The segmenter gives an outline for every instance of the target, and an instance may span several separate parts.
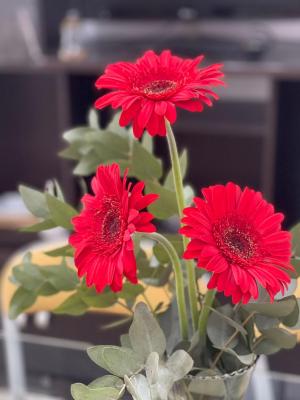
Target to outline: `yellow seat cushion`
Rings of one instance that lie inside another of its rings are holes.
[[[32,245],[26,249],[15,253],[7,262],[0,277],[0,295],[2,312],[7,313],[9,308],[10,301],[16,289],[16,285],[10,282],[9,278],[12,274],[12,268],[21,263],[23,257],[27,250],[32,252],[32,261],[40,266],[47,265],[61,264],[61,257],[51,257],[46,255],[45,252],[65,245],[65,243],[59,243],[52,243],[50,244],[40,243]],[[50,296],[44,297],[40,296],[34,305],[27,310],[28,313],[32,313],[40,311],[52,311],[57,307],[73,293],[69,291],[70,292],[63,292]],[[144,292],[151,305],[154,308],[161,302],[168,305],[170,301],[170,294],[166,288],[151,287],[149,285]],[[108,308],[92,309],[91,311],[114,314],[126,314],[130,313],[121,304],[116,304]],[[139,296],[136,301],[145,301],[144,296]]]

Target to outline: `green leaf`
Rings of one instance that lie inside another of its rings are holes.
[[[125,377],[125,381],[126,387],[128,391],[131,395],[133,399],[134,400],[150,400],[154,399],[151,395],[151,393],[149,385],[145,376],[141,374],[139,374],[130,378],[129,379],[126,375]]]
[[[130,341],[129,334],[122,334],[120,337],[120,342],[122,347],[132,348],[131,342]]]
[[[78,293],[74,293],[69,297],[53,311],[54,313],[59,314],[64,314],[76,316],[84,314],[87,310],[88,308],[87,304],[83,301]]]
[[[226,305],[216,308],[218,309],[210,308],[211,312],[216,314],[219,318],[224,319],[226,323],[233,327],[236,330],[241,333],[241,335],[245,338],[247,334],[247,332],[245,328],[238,322],[231,318],[234,314],[233,310],[231,306]],[[231,316],[229,318],[228,314],[229,315]]]
[[[19,187],[19,191],[23,200],[24,203],[29,211],[35,216],[41,218],[48,219],[49,217],[49,213],[48,206],[46,200],[45,194],[37,190],[21,185]]]
[[[167,361],[166,366],[170,372],[171,372],[175,382],[179,380],[184,378],[191,370],[193,366],[194,362],[190,355],[185,351],[183,350],[177,350],[171,355]]]
[[[218,308],[221,314],[223,314],[228,318],[221,318],[218,313],[212,312],[209,316],[207,327],[207,334],[210,340],[216,348],[224,348],[229,338],[233,335],[236,330],[236,326],[233,321],[229,321],[230,317],[234,314],[231,306],[228,304]],[[230,343],[231,348],[235,347],[238,343],[238,334]],[[239,326],[239,331],[244,333],[242,329]]]
[[[260,331],[276,327],[277,326],[280,324],[280,320],[278,318],[270,317],[263,315],[256,315],[255,318],[255,323],[257,327]]]
[[[65,246],[52,250],[45,252],[45,254],[51,257],[73,257],[74,255],[74,250],[72,246],[70,245],[65,245]]]
[[[64,263],[60,265],[47,266],[41,267],[41,272],[45,277],[49,283],[53,286],[59,291],[69,291],[74,290],[79,283],[79,279],[78,279],[76,271],[70,268]]]
[[[180,162],[181,172],[183,180],[184,179],[186,174],[188,161],[188,154],[187,149],[184,149],[181,154],[179,158]],[[164,185],[167,188],[174,190],[173,176],[172,169],[168,172],[168,173],[165,180]]]
[[[115,346],[107,345],[102,345],[89,348],[87,352],[92,361],[94,361],[97,365],[106,370],[112,374],[118,376],[122,378],[126,375],[130,376],[137,373],[143,365],[143,361],[132,349]]]
[[[300,256],[300,222],[290,229],[290,231],[292,235],[292,246],[293,254],[296,256]]]
[[[98,115],[97,111],[93,108],[91,108],[88,113],[88,120],[89,126],[93,129],[98,130],[100,129]]]
[[[282,348],[271,340],[267,339],[262,339],[264,340],[259,341],[257,345],[253,348],[253,352],[258,355],[270,355],[278,352]]]
[[[148,134],[144,134],[141,142],[143,146],[149,153],[153,153],[153,137],[152,137]]]
[[[293,327],[297,325],[299,318],[300,300],[298,299],[297,298],[294,309],[290,314],[283,318],[281,320],[284,325],[289,327]]]
[[[142,295],[140,294],[144,293],[145,289],[141,284],[132,284],[128,282],[125,282],[123,286],[122,291],[118,293],[119,297],[126,300],[135,300],[137,296]]]
[[[98,293],[94,287],[89,288],[83,285],[80,289],[80,295],[82,300],[90,307],[101,308],[105,308],[110,307],[116,303],[118,299],[118,296],[113,292],[108,292]]]
[[[184,196],[185,206],[190,206],[193,201],[194,197],[195,197],[195,193],[193,187],[189,185],[185,185],[184,188]]]
[[[159,183],[148,181],[146,183],[146,193],[155,193],[159,195],[159,197],[154,203],[150,204],[148,208],[151,213],[153,213],[156,218],[161,219],[166,219],[171,217],[177,214],[178,210],[177,211],[177,206],[176,195],[174,191],[166,188],[159,184]]]
[[[287,349],[291,349],[292,348],[296,345],[297,341],[297,336],[281,328],[271,328],[271,329],[263,331],[263,336],[267,339],[271,340],[273,343],[281,348]]]
[[[39,296],[51,296],[59,292],[58,291],[58,290],[48,282],[44,282],[36,291],[36,295]]]
[[[93,174],[99,164],[99,156],[92,151],[86,155],[82,157],[76,166],[73,171],[74,174],[80,176],[88,176]]]
[[[151,352],[146,361],[145,368],[146,375],[148,382],[152,385],[158,383],[159,377],[159,366],[160,358],[158,353],[154,352]]]
[[[120,391],[124,385],[122,380],[120,378],[113,375],[105,375],[101,377],[96,379],[93,381],[88,385],[90,388],[109,387],[113,387],[119,390]]]
[[[153,286],[160,287],[164,286],[169,282],[172,271],[173,270],[171,265],[170,264],[166,267],[164,266],[152,267],[148,265],[149,266],[140,266],[138,263],[139,267],[139,279],[140,279],[147,285]]]
[[[58,199],[50,195],[46,194],[46,199],[47,203],[50,213],[51,217],[56,224],[66,229],[72,230],[73,228],[71,221],[72,218],[78,214],[76,210],[74,208]]]
[[[43,276],[38,267],[29,263],[25,263],[20,265],[13,268],[12,273],[14,277],[21,286],[25,289],[33,291],[38,288],[43,284],[45,280]]]
[[[291,264],[292,264],[295,270],[294,276],[295,274],[297,278],[298,277],[300,276],[300,259],[297,255],[297,257],[293,257],[291,260]]]
[[[20,229],[21,232],[38,232],[51,229],[57,226],[55,222],[54,223],[51,219],[47,219],[43,221],[30,226],[26,227]]]
[[[256,359],[256,355],[252,353],[240,354],[236,351],[232,349],[227,347],[228,348],[219,348],[219,350],[223,350],[224,352],[232,355],[238,359],[241,363],[248,366],[252,365],[255,361]]]
[[[14,294],[11,300],[9,308],[9,318],[14,319],[24,311],[28,308],[33,305],[36,300],[36,295],[32,291],[24,289],[23,287],[19,287]]]
[[[74,400],[117,400],[119,396],[119,391],[118,389],[109,387],[91,388],[87,386],[80,383],[76,383],[71,385],[71,393]]]
[[[273,303],[268,302],[260,303],[248,303],[247,305],[243,305],[243,308],[250,312],[254,312],[272,317],[279,318],[287,316],[293,312],[295,305],[296,300],[294,296],[290,296],[278,301],[274,301]]]
[[[129,174],[135,177],[140,180],[150,180],[159,179],[162,175],[162,165],[161,161],[148,151],[143,146],[139,141],[135,140],[134,139],[132,153],[131,165],[129,169]]]
[[[144,303],[140,303],[135,307],[133,322],[129,330],[130,341],[134,350],[142,357],[145,362],[150,353],[157,352],[161,356],[163,355],[166,349],[166,339],[164,334],[158,323]]]

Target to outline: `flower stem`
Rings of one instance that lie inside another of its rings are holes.
[[[186,310],[186,304],[184,290],[184,286],[183,277],[181,269],[181,265],[180,260],[172,244],[162,235],[158,233],[151,233],[146,235],[158,243],[163,247],[167,253],[172,263],[173,268],[175,277],[176,287],[176,295],[178,310],[181,335],[183,340],[188,340],[188,320]]]
[[[206,330],[208,318],[210,313],[210,309],[212,306],[215,297],[216,291],[214,290],[208,290],[204,298],[200,314],[198,326],[200,341],[201,339],[204,345],[206,341]]]
[[[182,218],[182,213],[185,206],[183,184],[182,176],[176,141],[170,124],[166,119],[167,138],[172,167],[174,184],[176,194],[179,216],[179,218]],[[193,328],[196,329],[198,320],[197,293],[197,286],[195,270],[194,264],[192,260],[186,260],[188,283],[189,300],[191,309]],[[188,237],[182,236],[183,240],[183,244],[184,250],[186,249],[189,241]]]

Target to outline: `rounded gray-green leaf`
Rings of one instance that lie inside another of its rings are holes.
[[[135,352],[131,349],[116,346],[106,345],[90,347],[87,352],[92,361],[94,361],[97,365],[106,370],[112,374],[123,378],[126,374],[130,376],[138,372],[142,368],[143,364],[143,359]]]
[[[150,353],[157,352],[161,356],[163,355],[166,349],[166,339],[164,334],[158,323],[144,303],[138,303],[135,309],[133,322],[129,330],[130,341],[133,349],[142,357],[145,362]]]
[[[115,388],[109,387],[95,388],[91,388],[80,383],[76,383],[71,386],[71,393],[74,400],[117,400],[119,397],[119,390]]]
[[[166,364],[167,369],[172,373],[175,382],[181,379],[187,375],[191,370],[193,366],[194,362],[190,355],[185,351],[183,350],[177,350],[171,355]]]

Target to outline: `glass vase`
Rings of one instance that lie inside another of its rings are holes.
[[[189,376],[183,381],[178,382],[174,385],[170,394],[168,400],[244,400],[247,392],[255,364],[233,372],[222,375],[204,376]]]

